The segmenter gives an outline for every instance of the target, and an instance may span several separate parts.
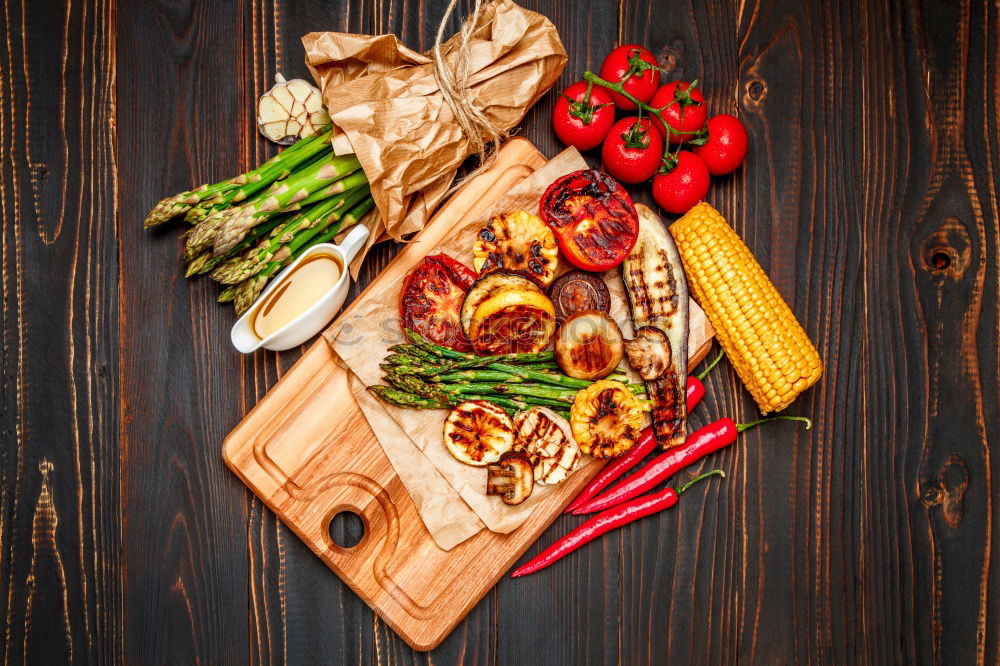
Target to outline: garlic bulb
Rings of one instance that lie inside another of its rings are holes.
[[[261,97],[258,103],[258,115],[257,120],[260,131],[268,139],[282,145],[289,145],[301,138],[310,136],[331,120],[323,106],[320,92],[313,84],[301,79],[286,80],[280,73],[275,76],[275,85]]]

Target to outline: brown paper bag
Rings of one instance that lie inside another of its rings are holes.
[[[421,229],[451,185],[458,167],[475,150],[437,84],[431,52],[421,54],[406,47],[393,35],[372,36],[327,32],[304,35],[306,63],[321,89],[333,123],[357,155],[369,180],[379,215],[365,248],[351,264],[355,273],[369,247],[387,234],[396,240]],[[527,111],[558,78],[568,58],[553,24],[541,14],[528,11],[508,0],[483,4],[464,55],[469,97],[496,128],[506,131],[514,127]],[[459,65],[458,34],[442,44],[442,55],[452,71]]]

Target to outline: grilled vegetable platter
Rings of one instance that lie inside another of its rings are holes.
[[[599,527],[589,530],[590,539],[613,525],[671,506],[687,486],[647,495],[664,477],[733,441],[735,432],[763,421],[717,428],[691,442],[686,416],[705,392],[700,377],[687,377],[689,301],[692,292],[715,312],[723,347],[766,411],[781,409],[819,375],[818,356],[806,337],[773,302],[775,291],[739,241],[725,232],[726,222],[707,204],[701,204],[676,223],[677,234],[651,208],[634,203],[621,183],[605,172],[586,168],[558,178],[544,190],[536,211],[510,210],[492,216],[468,234],[466,254],[429,253],[403,280],[399,292],[399,322],[406,341],[389,347],[381,363],[383,381],[367,388],[384,402],[403,408],[444,410],[440,443],[458,462],[482,469],[482,492],[507,505],[520,505],[542,486],[561,484],[589,459],[614,459],[570,508],[575,513],[597,512]],[[620,280],[631,316],[627,324],[610,316],[609,280]],[[639,483],[630,477],[611,485],[656,449],[671,457],[654,465]]]
[[[407,409],[442,409],[441,446],[460,463],[482,470],[482,491],[501,505],[521,505],[542,487],[561,484],[590,459],[608,462],[566,510],[590,518],[512,575],[536,572],[611,529],[673,506],[689,486],[724,474],[717,469],[674,487],[660,486],[680,470],[730,444],[746,429],[781,419],[811,423],[806,417],[766,414],[782,411],[821,377],[820,354],[750,251],[719,212],[705,201],[710,177],[739,169],[747,152],[747,134],[739,119],[723,114],[710,117],[696,81],[659,84],[661,69],[652,53],[639,45],[622,45],[607,57],[598,75],[589,72],[562,93],[554,106],[554,130],[565,143],[587,151],[602,146],[603,170],[581,169],[551,181],[531,210],[507,210],[483,220],[465,242],[465,253],[428,253],[399,284],[399,325],[406,341],[390,347],[381,362],[382,382],[367,388],[383,402]],[[375,207],[367,178],[355,155],[336,155],[331,146],[332,127],[310,83],[281,79],[259,102],[259,127],[266,137],[290,146],[257,168],[218,183],[206,184],[159,201],[145,220],[146,228],[183,218],[183,258],[186,276],[207,275],[222,286],[218,301],[234,303],[238,315],[248,312],[277,274],[313,246],[330,241],[363,218]],[[725,355],[760,408],[761,417],[742,424],[725,418],[689,434],[688,416],[705,394],[703,378]],[[722,353],[704,371],[688,376],[689,298],[695,298],[716,330]],[[681,217],[670,224],[651,208],[634,202],[625,187],[651,180],[654,197],[662,210]],[[619,280],[629,309],[629,322],[614,320],[608,283]],[[615,109],[631,114],[616,122]]]

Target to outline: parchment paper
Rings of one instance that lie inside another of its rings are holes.
[[[412,51],[392,35],[374,36],[327,32],[307,34],[302,38],[308,66],[323,93],[324,100],[339,137],[334,140],[334,149],[355,153],[367,175],[379,216],[370,228],[369,242],[350,265],[355,274],[370,246],[387,235],[397,239],[421,229],[451,185],[457,168],[473,151],[434,77],[431,54]],[[482,7],[467,51],[468,91],[475,106],[483,111],[494,126],[505,131],[514,127],[527,111],[558,78],[568,58],[553,24],[543,15],[528,11],[508,0],[497,0]],[[442,54],[453,71],[459,54],[455,36],[442,44]]]
[[[387,414],[384,403],[367,391],[357,376],[349,372],[349,383],[358,405],[370,423],[379,423],[384,438],[401,443],[396,446],[382,446],[399,478],[415,503],[418,512],[436,544],[444,550],[449,550],[482,530],[484,525],[472,510],[451,487],[434,465],[413,443],[395,421]]]

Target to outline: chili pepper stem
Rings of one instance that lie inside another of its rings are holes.
[[[711,476],[719,476],[723,478],[725,477],[725,471],[718,469],[716,469],[698,476],[676,489],[676,493],[678,496],[682,494],[693,485]]]
[[[764,418],[744,424],[737,424],[736,428],[739,433],[763,423],[779,420],[790,420],[804,422],[806,425],[806,430],[810,430],[813,424],[810,418],[805,417],[786,415],[779,415],[771,417]]]
[[[707,375],[721,360],[725,354],[724,350],[720,350],[719,354],[716,357],[703,371],[695,375],[699,380],[703,380]]]

